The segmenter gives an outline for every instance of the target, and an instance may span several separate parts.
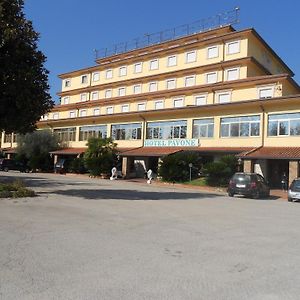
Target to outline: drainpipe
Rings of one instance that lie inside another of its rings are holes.
[[[262,133],[261,131],[262,136],[261,143],[261,147],[264,147],[265,139],[265,110],[263,106],[264,105],[260,105],[260,106],[262,113]]]

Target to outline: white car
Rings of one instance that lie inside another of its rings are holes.
[[[300,178],[296,178],[298,179],[294,179],[288,190],[288,200],[289,202],[298,201],[300,200]]]

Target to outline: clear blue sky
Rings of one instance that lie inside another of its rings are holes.
[[[300,41],[299,37],[300,23],[300,1],[294,0],[277,1],[267,0],[236,1],[228,0],[224,1],[216,0],[191,0],[187,1],[171,0],[127,0],[123,1],[95,0],[25,0],[25,12],[28,19],[32,20],[35,30],[40,33],[39,47],[47,57],[46,67],[50,71],[49,80],[52,98],[57,102],[59,97],[55,94],[61,90],[61,82],[57,76],[62,73],[95,65],[93,49],[108,47],[115,43],[126,41],[141,36],[188,23],[226,11],[232,10],[236,6],[240,6],[240,24],[235,25],[235,29],[254,27],[258,32],[295,73],[295,80],[300,83]]]

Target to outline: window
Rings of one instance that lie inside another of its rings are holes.
[[[94,108],[93,113],[94,116],[100,115],[100,109],[98,108]]]
[[[186,138],[187,128],[187,121],[183,120],[182,120],[177,121],[157,122],[151,122],[147,123],[147,127],[146,138],[149,139],[167,139],[182,138]]]
[[[70,97],[68,95],[67,97],[63,97],[63,102],[62,100],[63,104],[69,104]]]
[[[129,112],[129,104],[125,104],[121,106],[121,112]]]
[[[134,94],[138,94],[141,93],[142,89],[142,85],[140,84],[136,85],[134,85],[133,88],[133,92]]]
[[[61,142],[64,142],[75,141],[76,135],[76,127],[72,127],[70,128],[64,128],[54,129],[54,134],[59,138],[57,139]]]
[[[187,87],[195,85],[195,75],[191,76],[189,76],[185,77],[185,86]]]
[[[52,118],[55,119],[59,119],[59,113],[53,113],[53,114]]]
[[[239,79],[239,68],[231,68],[233,69],[228,69],[224,72],[226,72],[226,80],[228,81],[235,80]]]
[[[168,79],[166,82],[166,88],[168,89],[172,89],[176,88],[176,79]]]
[[[153,92],[157,91],[157,82],[153,82],[149,83],[149,92]]]
[[[9,134],[5,133],[4,136],[4,143],[12,143],[12,134],[11,133]]]
[[[48,120],[49,116],[49,114],[45,114],[42,119],[44,120]]]
[[[100,72],[95,72],[94,74],[93,72],[92,78],[93,82],[101,80],[100,79]]]
[[[80,110],[80,117],[86,117],[87,115],[87,110]]]
[[[111,106],[109,107],[107,107],[106,110],[106,114],[113,114],[113,107]]]
[[[274,87],[272,86],[268,86],[270,87],[262,87],[258,88],[258,95],[259,99],[270,98],[272,98],[274,94]]]
[[[146,110],[146,103],[140,103],[138,104],[137,105],[137,109],[138,111],[142,111]]]
[[[113,70],[111,69],[107,70],[106,71],[106,79],[111,79],[113,76]]]
[[[221,118],[221,137],[251,137],[259,136],[260,130],[260,116],[254,115],[256,116],[245,116],[235,117]]]
[[[207,103],[207,95],[198,95],[196,96],[195,97],[195,105],[200,105],[198,106],[202,105],[206,105]]]
[[[121,67],[119,69],[119,75],[120,77],[128,75],[127,74],[127,67],[125,66]]]
[[[167,66],[169,67],[178,65],[177,64],[177,56],[175,55],[171,56],[170,55],[167,59]]]
[[[174,99],[173,101],[173,105],[175,108],[178,107],[183,107],[184,106],[184,102],[183,98],[177,98],[179,99]]]
[[[191,63],[196,61],[196,51],[189,51],[191,52],[187,52],[186,55],[186,63]]]
[[[71,80],[69,79],[65,79],[64,82],[64,87],[70,87],[71,85]]]
[[[118,90],[118,96],[125,96],[126,94],[126,88],[124,87],[120,88]]]
[[[69,114],[69,118],[75,118],[76,116],[76,112],[74,111],[70,111]]]
[[[155,70],[159,68],[159,63],[158,59],[154,59],[156,60],[151,60],[150,62],[149,69],[151,70]]]
[[[207,84],[216,83],[217,81],[217,72],[210,72],[212,73],[207,73],[206,76],[206,82]]]
[[[213,118],[209,118],[205,119],[193,120],[193,138],[201,138],[205,137],[208,138],[213,137],[214,131],[214,119]]]
[[[142,133],[141,127],[142,129],[141,123],[133,123],[131,124],[119,124],[113,125],[111,126],[112,138],[114,140],[134,140],[141,139],[141,131]]]
[[[79,141],[86,141],[90,138],[92,137],[101,138],[106,138],[107,136],[107,126],[105,125],[97,125],[93,126],[87,126],[79,127]]]
[[[164,107],[164,101],[162,100],[158,100],[157,102],[156,100],[154,104],[155,108],[156,109],[163,109]]]
[[[208,59],[215,58],[219,56],[219,47],[217,46],[210,46],[212,47],[208,47],[207,50],[207,57]]]
[[[105,98],[111,98],[112,96],[112,90],[110,89],[108,90],[106,90],[105,93]]]
[[[288,114],[273,114],[268,116],[268,136],[299,136],[300,134],[300,113],[290,113]]]
[[[217,99],[217,103],[227,103],[231,101],[231,92],[218,92],[216,93]]]
[[[142,63],[140,62],[141,63],[136,63],[134,66],[134,73],[141,73],[142,71]]]
[[[86,75],[82,75],[81,78],[81,83],[84,84],[88,83],[88,76]]]
[[[240,41],[232,41],[234,42],[229,42],[226,44],[227,48],[227,54],[235,54],[240,52]]]
[[[91,99],[94,100],[98,100],[99,98],[99,92],[97,91],[95,91],[91,93]]]
[[[87,93],[82,93],[84,94],[80,94],[80,101],[85,102],[83,101],[87,101]]]

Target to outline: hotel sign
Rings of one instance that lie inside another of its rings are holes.
[[[153,139],[149,139],[144,141],[144,147],[195,147],[199,146],[199,140],[197,139],[169,139],[165,140]]]

